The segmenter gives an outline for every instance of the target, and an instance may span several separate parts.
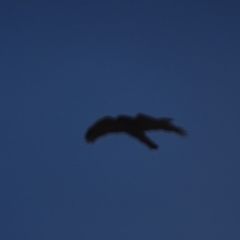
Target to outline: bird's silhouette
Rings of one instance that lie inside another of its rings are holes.
[[[145,134],[146,131],[155,130],[162,130],[175,133],[184,136],[188,133],[182,128],[173,124],[171,118],[155,118],[141,113],[133,117],[125,115],[120,115],[116,118],[107,116],[100,119],[91,126],[90,126],[85,135],[86,142],[92,143],[101,137],[107,135],[105,134],[119,133],[121,132],[126,133],[135,138],[139,140],[150,148],[153,149],[157,149],[158,145],[148,138]]]

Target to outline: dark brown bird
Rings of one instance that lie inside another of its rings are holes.
[[[139,114],[134,117],[132,117],[125,115],[120,115],[115,118],[107,116],[100,119],[89,128],[86,133],[85,138],[87,142],[92,143],[101,137],[107,134],[118,133],[122,132],[126,133],[139,140],[150,148],[153,149],[157,149],[158,145],[151,140],[145,135],[145,131],[154,130],[162,130],[176,133],[182,136],[187,135],[187,132],[182,128],[174,125],[171,118],[156,118],[143,114]]]

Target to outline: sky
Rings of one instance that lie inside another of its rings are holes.
[[[0,239],[7,240],[23,239],[28,240],[94,240],[98,239],[111,240],[212,240],[240,240],[240,147],[240,107],[240,79],[240,27],[239,1],[171,0],[154,1],[131,0],[31,1],[0,0],[0,51],[1,55],[0,108],[0,179]],[[85,142],[84,135],[89,126],[105,115],[114,116],[125,114],[133,116],[140,112],[156,117],[172,117],[176,125],[184,127],[190,134],[185,138],[162,132],[152,132],[147,135],[160,146],[159,151],[153,151],[134,139],[122,134],[108,136],[91,145]]]

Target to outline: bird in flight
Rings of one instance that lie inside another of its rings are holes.
[[[186,136],[187,132],[181,127],[174,125],[171,118],[155,118],[141,113],[133,117],[125,115],[120,115],[115,118],[108,116],[102,118],[97,121],[91,126],[90,126],[85,135],[85,140],[91,144],[99,138],[104,136],[108,134],[119,133],[126,133],[142,142],[151,149],[157,149],[159,146],[146,136],[145,132],[153,130],[163,130],[168,132],[172,132],[182,136]]]

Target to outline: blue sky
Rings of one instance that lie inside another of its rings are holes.
[[[191,240],[240,239],[240,195],[239,188],[240,154],[239,143],[240,129],[239,62],[240,56],[239,3],[235,1],[95,1],[18,1],[6,0],[0,1],[1,53],[1,74],[0,97],[1,116],[0,181],[1,197],[0,238],[5,240],[25,239],[94,240],[98,239],[113,240],[158,240]],[[187,129],[190,135],[186,138],[154,131],[148,135],[161,146],[158,151],[152,151],[133,139],[123,135],[106,137],[91,145],[84,143],[85,130],[96,120],[104,115],[135,114],[141,112],[158,117],[173,117],[175,123]]]

